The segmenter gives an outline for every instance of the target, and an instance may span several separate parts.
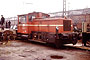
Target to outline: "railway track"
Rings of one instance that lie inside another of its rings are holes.
[[[77,48],[79,49],[88,50],[90,51],[90,45],[84,46],[82,46],[82,43],[77,43],[76,45],[70,44],[65,44],[64,46]]]
[[[72,48],[75,49],[73,48],[77,49],[86,50],[90,51],[90,45],[87,44],[87,46],[82,46],[82,43],[77,43],[76,45],[70,44],[63,44],[65,45],[59,49],[62,49],[63,47],[66,48]],[[30,41],[35,44],[39,44],[40,43],[42,45],[47,45],[45,43],[42,43],[38,41],[39,42],[35,42],[31,40]],[[52,45],[48,45],[50,47],[54,47],[53,43]]]

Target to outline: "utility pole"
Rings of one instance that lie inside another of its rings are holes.
[[[70,5],[69,7],[70,3],[68,3],[68,17],[69,19],[69,14],[70,10],[69,12]]]
[[[63,19],[66,14],[66,0],[63,0],[63,13],[62,18],[63,16]]]

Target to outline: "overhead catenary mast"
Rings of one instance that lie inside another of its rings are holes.
[[[66,0],[63,0],[63,11],[62,18],[63,16],[63,19],[66,14]]]

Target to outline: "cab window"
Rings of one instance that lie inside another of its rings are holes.
[[[48,16],[43,15],[42,18],[48,18]]]
[[[19,23],[26,23],[26,16],[19,16]]]
[[[35,15],[29,15],[29,22],[32,22],[35,17]]]

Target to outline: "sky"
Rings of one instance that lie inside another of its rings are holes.
[[[8,17],[12,17],[22,14],[26,14],[34,11],[39,12],[49,13],[58,12],[63,10],[63,0],[1,0],[0,3],[0,15],[5,15],[3,16],[7,18]],[[68,10],[81,9],[86,8],[90,8],[90,0],[66,0],[67,10],[70,9]]]

